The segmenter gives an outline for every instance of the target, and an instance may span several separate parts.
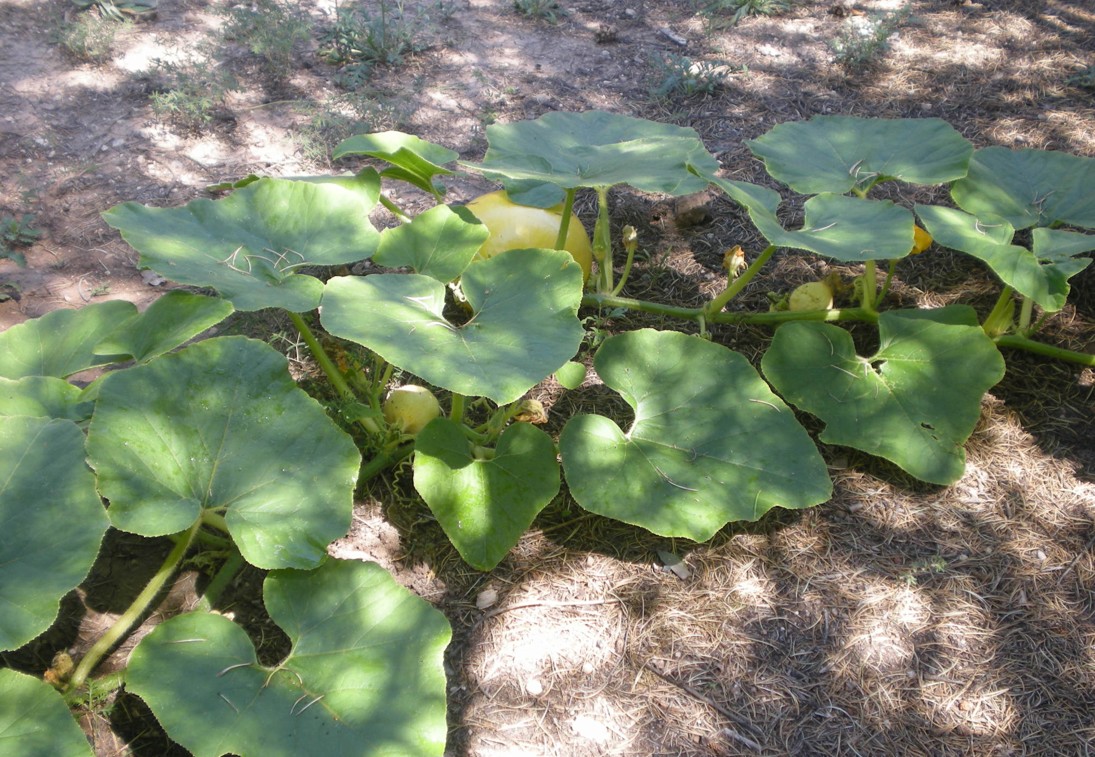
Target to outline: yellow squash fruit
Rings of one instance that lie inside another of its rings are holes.
[[[389,424],[401,428],[404,433],[414,435],[421,431],[429,422],[440,415],[441,409],[437,398],[427,388],[416,385],[404,385],[392,390],[383,404],[382,409],[385,419]]]
[[[924,229],[914,224],[914,243],[910,253],[912,255],[920,254],[929,248],[933,242],[932,236]]]
[[[788,309],[792,311],[805,311],[831,309],[833,305],[833,291],[825,281],[816,281],[800,285],[791,293],[788,303]]]
[[[479,196],[468,202],[466,206],[487,228],[491,235],[476,254],[477,259],[487,259],[507,250],[530,248],[554,248],[562,220],[562,206],[545,209],[520,205],[511,201],[504,189]],[[585,279],[589,278],[592,265],[592,247],[586,231],[576,216],[572,216],[568,229],[565,248],[582,268]]]

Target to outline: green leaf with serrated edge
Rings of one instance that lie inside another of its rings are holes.
[[[312,310],[318,305],[324,284],[314,277],[294,272],[303,266],[337,265],[369,258],[377,247],[380,235],[367,218],[376,202],[371,190],[364,182],[360,188],[350,188],[344,184],[262,178],[219,200],[199,199],[177,208],[153,208],[131,202],[119,205],[102,214],[108,225],[120,231],[124,239],[140,253],[140,266],[152,269],[174,282],[213,288],[240,310],[247,311],[276,306],[296,313]]]
[[[60,694],[48,684],[34,677],[8,669],[0,669],[0,754],[24,757],[94,757],[94,752]]]
[[[408,134],[396,131],[388,131],[350,137],[337,145],[333,152],[333,160],[350,155],[364,155],[387,161],[392,167],[382,171],[380,176],[405,181],[432,194],[437,189],[433,180],[437,175],[450,175],[454,172],[443,165],[454,161],[460,156],[455,151]]]
[[[322,325],[332,334],[364,346],[397,367],[423,378],[426,382],[460,394],[487,397],[499,404],[511,403],[574,356],[584,334],[576,313],[582,297],[582,271],[567,251],[552,250],[512,250],[470,266],[461,278],[461,288],[474,315],[463,325],[455,325],[444,317],[445,286],[433,278],[412,274],[379,274],[366,277],[335,277],[328,282],[321,312]]]
[[[808,194],[829,192],[844,193],[871,183],[875,178],[895,179],[914,184],[932,185],[945,183],[965,176],[974,147],[948,123],[940,119],[878,119],[841,116],[818,116],[806,121],[780,123],[760,137],[746,142],[754,155],[763,160],[769,174],[798,192]]]
[[[232,304],[225,300],[175,290],[165,294],[150,305],[146,311],[97,345],[94,350],[97,354],[126,355],[138,362],[146,362],[179,346],[220,322],[233,312]]]
[[[465,562],[479,570],[488,571],[494,568],[517,542],[538,514],[559,493],[560,481],[554,443],[548,435],[529,424],[519,423],[508,427],[499,438],[495,455],[489,459],[476,459],[473,447],[456,422],[441,417],[431,422],[415,439],[414,485]]]
[[[756,520],[773,507],[804,508],[826,501],[833,491],[824,462],[806,431],[796,421],[792,412],[768,387],[743,356],[715,343],[676,332],[662,332],[645,329],[608,338],[597,352],[593,365],[605,384],[619,392],[635,412],[634,422],[625,433],[613,420],[597,415],[576,415],[566,424],[559,442],[565,476],[574,498],[584,509],[664,535],[706,541],[729,521]]]
[[[88,437],[88,460],[97,473],[100,491],[110,502],[109,515],[116,528],[146,536],[168,535],[188,528],[207,511],[224,515],[229,531],[247,561],[261,568],[313,568],[324,558],[329,542],[345,534],[351,521],[352,496],[361,457],[351,439],[328,418],[322,406],[297,387],[288,373],[286,358],[266,344],[241,337],[226,337],[203,341],[143,365],[109,376],[103,381]]]
[[[95,346],[115,331],[124,328],[137,314],[137,308],[131,303],[119,300],[92,304],[78,310],[56,310],[39,317],[14,326],[0,333],[0,376],[13,379],[36,375],[63,378],[86,369],[115,362],[120,356],[99,355],[94,352]]]
[[[217,613],[189,613],[165,621],[144,638],[133,652],[126,676],[126,689],[142,697],[172,739],[198,757],[216,757],[228,753],[246,757],[299,757],[303,755],[369,755],[373,757],[441,757],[446,743],[446,682],[442,654],[452,635],[444,615],[393,581],[390,575],[374,563],[330,560],[314,571],[273,571],[264,582],[264,598],[270,617],[288,636],[293,647],[286,658],[273,668],[258,664],[252,643],[243,628]]]
[[[992,340],[982,331],[972,308],[957,305],[935,310],[889,311],[879,317],[881,347],[870,359],[857,356],[850,333],[834,325],[814,322],[792,322],[780,327],[762,361],[763,373],[790,403],[822,419],[827,425],[820,438],[827,443],[849,446],[889,460],[915,477],[931,483],[950,484],[958,480],[964,471],[964,444],[979,418],[982,395],[1004,376],[1004,362]]]
[[[890,260],[905,257],[912,250],[914,217],[910,211],[889,201],[877,201],[826,193],[806,200],[804,226],[798,230],[785,230],[777,216],[781,196],[772,190],[748,183],[708,176],[709,180],[746,209],[753,223],[770,244],[780,247],[806,250],[843,262],[860,262],[868,260]]]
[[[460,276],[491,233],[467,208],[439,205],[418,215],[411,222],[383,231],[378,249],[373,259],[378,264],[390,267],[411,267],[415,272],[446,283]]]
[[[48,628],[57,616],[60,599],[84,580],[97,555],[108,522],[91,473],[84,461],[84,433],[69,420],[23,417],[0,417],[0,645],[5,651],[23,646]]]
[[[1051,226],[1062,223],[1095,230],[1095,159],[1061,152],[1027,149],[1014,151],[1003,147],[988,147],[977,151],[970,163],[968,175],[953,185],[951,195],[957,205],[975,216],[995,215],[1005,218],[1017,229],[1039,226]]]
[[[86,400],[81,389],[60,378],[45,376],[28,376],[15,380],[0,377],[0,416],[19,416],[66,419],[78,422],[89,420],[94,404]]]
[[[562,201],[562,192],[526,191],[547,184],[564,189],[584,187],[609,187],[625,183],[644,191],[681,195],[702,190],[706,185],[689,170],[691,166],[704,173],[714,173],[719,167],[693,129],[600,111],[589,111],[581,113],[551,112],[535,120],[487,126],[486,132],[489,145],[482,163],[464,165],[489,177],[508,182],[507,189],[515,202],[547,207]]]
[[[569,361],[556,371],[555,376],[559,384],[565,388],[571,390],[576,389],[581,386],[585,379],[587,374],[587,368],[583,363]]]
[[[1057,230],[1035,229],[1032,234],[1035,251],[1011,243],[1015,230],[1011,223],[1001,217],[989,216],[978,218],[957,209],[917,205],[916,211],[924,227],[939,245],[964,252],[986,263],[1002,281],[1049,312],[1055,312],[1064,307],[1069,291],[1068,279],[1085,268],[1091,260],[1071,257],[1095,247],[1095,236]]]

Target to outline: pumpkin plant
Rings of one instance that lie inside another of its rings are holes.
[[[251,177],[216,188],[228,195],[167,209],[124,202],[103,215],[140,254],[140,265],[214,297],[174,290],[144,312],[115,301],[51,314],[0,334],[0,424],[0,598],[15,611],[0,613],[0,649],[17,649],[51,626],[61,597],[86,577],[108,527],[174,542],[170,555],[138,601],[60,684],[63,696],[76,697],[105,653],[130,629],[188,552],[210,543],[227,556],[199,611],[168,620],[138,644],[124,683],[148,703],[171,737],[198,755],[298,754],[303,744],[337,753],[441,755],[445,737],[443,651],[450,632],[443,618],[374,565],[329,559],[327,546],[348,530],[355,485],[410,458],[415,488],[465,562],[480,570],[495,568],[565,484],[579,507],[665,536],[704,541],[730,522],[758,519],[774,507],[805,508],[826,502],[833,492],[823,456],[791,407],[821,420],[820,440],[885,458],[920,480],[945,485],[958,481],[983,395],[1004,375],[1003,347],[1027,349],[1091,365],[1095,358],[1033,340],[1038,324],[1064,305],[1068,279],[1090,261],[1080,255],[1095,248],[1090,159],[1031,151],[979,150],[939,119],[895,121],[833,117],[780,125],[748,144],[775,181],[804,196],[802,226],[787,229],[779,217],[783,196],[771,187],[727,179],[692,129],[591,111],[487,127],[488,150],[480,163],[459,163],[451,150],[396,131],[352,137],[335,152],[374,162],[353,175],[288,179]],[[741,209],[768,244],[750,260],[734,260],[724,289],[702,307],[688,308],[624,296],[639,241],[627,234],[619,263],[609,233],[609,189],[619,185],[677,196],[713,187]],[[938,244],[985,260],[1005,283],[1000,305],[982,321],[970,306],[889,310],[887,294],[901,260],[926,246],[917,218]],[[782,311],[753,313],[727,307],[780,250],[795,250],[862,267],[854,306],[834,308],[830,294]],[[85,753],[55,690],[22,674],[0,670],[0,734],[42,744],[42,753]],[[232,313],[266,308],[287,312],[331,386],[324,406],[293,383],[281,354],[260,342],[236,336],[194,339]],[[243,561],[269,571],[263,591],[269,613],[290,638],[291,652],[274,667],[259,663],[244,629],[211,610],[223,585]],[[634,411],[627,428],[599,412],[573,415],[555,439],[534,423],[544,415],[527,393],[553,374],[567,391],[580,391],[590,369]],[[591,361],[576,361],[584,339],[582,311],[631,309],[680,318],[701,334],[644,329],[613,334],[598,344]],[[716,340],[712,331],[744,322],[779,326],[758,367]],[[950,186],[956,207],[905,207],[870,195],[886,181]],[[499,181],[506,192],[467,206],[446,203],[442,179],[462,169]],[[437,201],[413,218],[384,192],[392,181],[408,182]],[[599,204],[587,255],[573,201],[580,190],[593,191]],[[878,329],[878,350],[860,356],[843,321]],[[378,205],[390,210],[399,224],[379,231],[369,218]],[[533,236],[505,239],[525,218],[544,215]],[[70,377],[94,367],[103,373],[83,387]],[[369,258],[382,271],[356,276],[354,264]],[[1030,250],[1015,243],[1015,230],[1032,228]],[[337,360],[325,346],[339,342],[354,354]]]

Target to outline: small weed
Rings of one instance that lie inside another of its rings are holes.
[[[6,214],[0,215],[0,259],[10,259],[22,266],[26,265],[25,256],[15,248],[31,246],[41,235],[41,230],[33,228],[34,216],[28,213],[23,213],[19,218]]]
[[[422,50],[425,46],[415,35],[427,25],[428,18],[424,16],[407,16],[402,0],[381,0],[378,14],[371,15],[363,9],[352,6],[336,6],[334,25],[321,36],[321,56],[327,63],[344,67],[336,81],[346,89],[356,89],[367,81],[373,68],[377,66],[394,66],[400,64],[406,55]]]
[[[250,5],[237,5],[225,11],[226,22],[222,31],[225,39],[234,40],[246,46],[252,54],[261,57],[269,73],[280,80],[287,77],[292,69],[294,50],[298,44],[309,39],[312,27],[311,22],[298,3],[281,0],[254,0]]]
[[[382,97],[375,97],[365,93],[354,92],[340,95],[321,103],[307,106],[301,110],[308,119],[295,133],[294,138],[303,157],[308,161],[327,166],[331,164],[331,152],[338,143],[353,135],[396,128],[404,114],[398,104]]]
[[[875,14],[867,17],[855,16],[849,18],[841,35],[830,43],[837,61],[846,66],[854,68],[863,66],[878,58],[888,50],[890,39],[907,20],[910,14],[909,6],[905,5],[892,12],[880,15]]]
[[[1068,77],[1065,83],[1080,88],[1095,91],[1095,64],[1085,68]]]
[[[61,45],[68,54],[78,61],[96,63],[101,63],[110,58],[117,33],[128,26],[130,22],[125,20],[119,21],[93,9],[89,12],[78,15],[74,21],[62,23],[56,34],[57,43]]]
[[[928,576],[940,574],[946,570],[947,566],[946,561],[941,556],[936,556],[929,559],[916,560],[900,577],[903,582],[912,587],[917,585],[921,576]]]
[[[198,130],[212,122],[217,107],[222,105],[227,94],[239,86],[228,71],[199,59],[191,59],[185,62],[176,62],[155,59],[151,74],[158,84],[151,96],[152,109],[157,118],[188,130]]]
[[[558,4],[557,0],[514,0],[513,4],[516,11],[526,16],[536,18],[541,18],[555,24],[561,16],[565,15],[566,11]]]
[[[665,57],[654,57],[653,62],[659,78],[659,83],[651,89],[651,96],[656,99],[666,99],[677,96],[686,98],[690,97],[712,95],[727,84],[729,78],[732,73],[746,73],[748,68],[735,69],[726,63],[706,61],[694,61],[688,57],[669,54]]]
[[[699,12],[705,19],[709,27],[720,29],[735,26],[748,16],[761,16],[776,15],[787,12],[793,5],[792,0],[699,0]]]

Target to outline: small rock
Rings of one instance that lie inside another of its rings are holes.
[[[623,15],[631,20],[637,16],[637,11],[632,8],[624,8]]]
[[[479,610],[487,609],[496,603],[498,599],[498,592],[492,589],[485,589],[477,595],[476,606]]]
[[[687,39],[677,34],[671,30],[665,27],[659,28],[659,33],[664,36],[675,44],[682,47],[687,46]]]
[[[141,271],[141,277],[145,284],[152,286],[160,286],[166,282],[166,279],[150,269],[145,269]]]

